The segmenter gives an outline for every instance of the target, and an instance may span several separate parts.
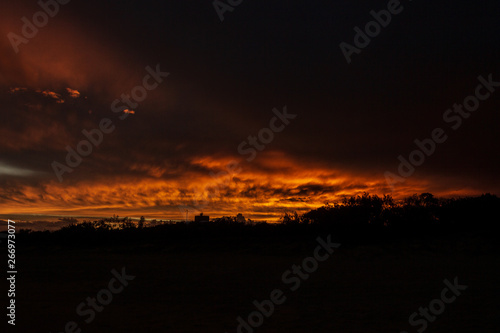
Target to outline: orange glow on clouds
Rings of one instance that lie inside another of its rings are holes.
[[[193,165],[202,166],[210,171],[204,173],[186,172],[173,179],[163,178],[169,172],[168,168],[149,167],[145,164],[132,164],[130,169],[140,174],[138,176],[118,177],[79,182],[73,185],[61,183],[52,180],[42,186],[34,186],[22,185],[11,193],[3,193],[10,198],[0,202],[0,213],[5,214],[46,214],[108,216],[115,214],[122,216],[143,216],[166,219],[182,219],[187,208],[191,215],[202,212],[213,217],[223,215],[235,215],[242,212],[248,218],[274,220],[286,211],[304,212],[338,200],[345,196],[357,195],[365,192],[381,195],[389,193],[382,175],[378,178],[364,176],[311,164],[301,164],[279,152],[262,153],[253,163],[241,163],[239,171],[229,176],[225,167],[232,158],[223,158],[217,159],[206,156],[193,159]],[[401,197],[429,190],[428,184],[409,179],[405,187],[400,189],[398,197]],[[457,190],[454,194],[460,194],[461,190]],[[463,194],[471,194],[470,190]]]

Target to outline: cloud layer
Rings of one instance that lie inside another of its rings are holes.
[[[384,172],[397,173],[399,154],[406,158],[415,148],[414,139],[425,140],[436,126],[449,129],[442,119],[443,112],[474,92],[478,75],[489,75],[500,81],[497,19],[491,13],[500,5],[490,0],[481,9],[458,3],[452,14],[446,6],[411,4],[351,65],[347,65],[337,44],[353,38],[353,27],[366,21],[377,4],[349,4],[341,2],[311,6],[295,0],[272,5],[258,1],[241,6],[221,24],[210,3],[203,4],[139,2],[129,1],[122,5],[96,2],[72,2],[61,7],[59,13],[16,53],[5,36],[10,32],[21,33],[23,15],[29,18],[40,8],[34,2],[18,1],[6,6],[0,26],[0,96],[0,213],[122,215],[182,218],[185,209],[214,216],[241,213],[254,218],[274,218],[288,210],[304,211],[349,195],[365,192],[399,197],[423,191],[440,195],[459,195],[500,192],[498,151],[500,142],[496,124],[500,121],[500,92],[494,94],[441,145],[410,178],[392,188],[387,185]],[[53,160],[65,164],[68,146],[74,148],[86,138],[82,132],[99,128],[102,119],[109,119],[115,127],[81,164],[59,182],[52,168]],[[273,109],[285,106],[296,116],[250,163],[237,151],[240,144],[270,125]],[[113,112],[111,105],[143,82],[147,66],[156,67],[171,74],[139,104],[122,112]],[[237,162],[237,171],[226,173],[231,160]],[[462,22],[465,17],[477,23],[465,26]]]

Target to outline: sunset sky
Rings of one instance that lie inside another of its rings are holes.
[[[427,191],[439,196],[475,195],[488,192],[500,195],[500,86],[456,129],[442,118],[446,111],[476,92],[480,76],[500,83],[500,2],[401,1],[402,13],[392,16],[391,22],[348,64],[338,44],[344,42],[354,44],[355,26],[362,27],[373,19],[369,11],[387,9],[387,1],[270,1],[245,0],[221,21],[211,1],[93,1],[73,0],[66,4],[26,43],[19,44],[17,54],[7,35],[12,32],[22,37],[23,16],[30,20],[41,8],[36,1],[19,0],[2,5],[0,16],[0,214],[114,215],[182,219],[186,208],[193,214],[203,212],[211,217],[241,213],[254,219],[274,219],[285,211],[303,212],[348,195],[366,193],[382,195],[391,194],[397,198]],[[417,147],[414,141],[430,138],[435,128],[442,128],[448,138],[408,177],[391,187],[386,183],[386,171],[398,175],[399,155],[407,159]],[[86,138],[82,132],[99,128],[103,119],[109,119],[112,129],[81,163],[57,179],[53,161],[66,165],[67,146],[74,148]],[[145,81],[156,88],[147,91],[147,97],[136,106],[113,110],[112,102],[144,83],[145,76],[158,69],[163,73],[159,83],[152,77]],[[291,118],[273,122],[279,128],[253,159],[243,143],[263,130],[285,109]]]

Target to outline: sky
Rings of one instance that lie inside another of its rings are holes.
[[[446,197],[487,193],[500,194],[499,159],[500,82],[500,26],[498,1],[466,2],[446,1],[349,1],[243,1],[227,10],[228,1],[219,1],[217,11],[213,1],[62,1],[47,1],[51,15],[37,15],[42,9],[38,2],[21,0],[2,5],[0,20],[0,214],[118,215],[178,219],[202,212],[211,217],[241,213],[253,219],[275,219],[286,211],[303,212],[363,192],[397,198],[424,192]],[[390,7],[390,18],[362,38],[355,29],[366,34],[365,25]],[[473,111],[453,109],[467,100]],[[34,14],[39,26],[36,32],[22,25],[33,24]],[[66,160],[69,151],[79,148],[83,153]],[[425,143],[420,149],[415,140]]]

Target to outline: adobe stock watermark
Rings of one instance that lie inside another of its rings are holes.
[[[415,139],[414,142],[417,148],[411,152],[407,159],[401,155],[397,156],[400,163],[397,170],[399,175],[386,171],[384,174],[388,186],[393,190],[395,184],[404,182],[409,177],[413,175],[417,167],[421,166],[427,158],[434,154],[437,145],[445,142],[449,138],[445,130],[439,127],[432,130],[429,137],[422,140]],[[489,74],[487,80],[482,76],[478,76],[479,83],[474,90],[474,94],[466,97],[461,104],[455,103],[452,108],[446,110],[443,114],[443,121],[455,131],[460,128],[464,120],[469,118],[473,112],[477,111],[482,101],[486,101],[497,88],[500,87],[500,82],[493,81],[492,74]]]
[[[226,0],[226,2],[222,0],[214,0],[212,4],[221,22],[224,21],[224,13],[227,12],[233,12],[235,7],[239,6],[243,1],[244,0]]]
[[[113,132],[116,127],[111,119],[107,118],[102,118],[99,123],[99,126],[89,131],[84,129],[82,133],[86,139],[79,141],[75,149],[68,145],[64,148],[68,152],[65,159],[66,165],[54,160],[51,164],[51,166],[60,183],[63,181],[63,174],[70,173],[83,162],[83,158],[89,156],[93,151],[94,147],[98,147],[102,142],[104,138],[104,134],[109,134]],[[161,71],[158,63],[155,70],[149,66],[145,68],[148,73],[143,78],[142,84],[134,87],[129,94],[121,94],[121,99],[117,99],[112,102],[110,107],[112,112],[120,114],[119,119],[124,121],[131,113],[135,113],[131,109],[136,107],[147,98],[148,92],[157,88],[170,73]]]
[[[16,254],[16,242],[15,244],[16,234],[15,221],[8,219],[7,222],[8,232],[7,241],[7,258],[8,256],[7,265],[7,279],[9,286],[8,290],[7,295],[9,299],[7,310],[8,324],[15,326],[16,316],[16,283],[17,277]]]
[[[331,235],[328,235],[326,241],[319,237],[317,239],[318,245],[315,249],[312,256],[304,258],[300,265],[293,264],[291,269],[285,271],[282,275],[282,281],[291,292],[298,290],[302,282],[308,280],[311,274],[317,271],[320,262],[323,262],[330,258],[335,249],[339,248],[341,244],[331,242]],[[256,309],[247,316],[246,320],[240,316],[236,319],[238,323],[236,333],[253,333],[255,329],[263,325],[265,318],[269,318],[274,313],[276,305],[281,305],[285,303],[287,299],[283,290],[278,288],[271,291],[268,299],[259,302],[255,299],[252,303]]]
[[[38,33],[40,28],[44,27],[49,23],[49,18],[53,18],[60,12],[60,5],[67,5],[72,0],[38,0],[38,4],[42,10],[35,12],[32,17],[31,22],[25,15],[20,19],[23,23],[21,30],[21,36],[13,32],[9,32],[7,36],[16,54],[19,52],[19,46],[22,44],[28,44],[30,39],[33,39]]]
[[[257,158],[258,153],[263,151],[275,138],[275,134],[283,131],[290,123],[290,121],[296,118],[297,114],[288,113],[286,104],[281,112],[276,108],[271,109],[274,115],[270,120],[268,127],[261,128],[256,135],[249,135],[246,140],[242,141],[237,148],[238,153],[243,156],[248,155],[245,161],[250,162]],[[178,206],[180,211],[193,209],[199,211],[206,207],[213,198],[220,197],[220,192],[229,186],[234,176],[240,173],[242,169],[240,162],[233,160],[226,164],[226,169],[216,174],[212,172],[208,173],[214,180],[212,184],[206,188],[206,191],[197,193],[195,198],[193,198],[193,206]]]
[[[125,271],[125,267],[123,267],[120,273],[114,269],[110,271],[113,276],[109,281],[106,288],[101,289],[96,295],[96,297],[87,297],[85,301],[77,305],[76,310],[76,314],[82,318],[87,317],[83,320],[86,324],[90,324],[96,318],[96,313],[101,313],[107,305],[108,306],[112,301],[114,296],[122,292],[126,286],[128,286],[130,281],[134,280],[136,276],[127,275]],[[77,322],[74,321],[70,321],[65,324],[64,330],[59,333],[81,333],[82,330]]]
[[[363,49],[365,49],[371,43],[371,39],[377,37],[381,32],[383,28],[387,28],[391,22],[394,15],[400,14],[404,9],[399,0],[389,0],[387,4],[387,10],[384,9],[377,12],[371,9],[370,14],[374,19],[366,24],[363,30],[357,26],[354,27],[354,32],[356,33],[353,40],[353,45],[342,41],[339,46],[348,64],[352,62],[351,57],[355,54],[359,55]]]
[[[427,329],[428,325],[436,320],[438,316],[442,314],[445,310],[446,306],[452,303],[460,296],[462,291],[466,290],[468,286],[458,284],[458,277],[454,277],[453,285],[447,278],[443,281],[446,286],[441,292],[440,297],[435,299],[430,302],[428,307],[420,307],[417,312],[415,312],[409,316],[409,324],[414,327],[421,326],[417,330],[418,333],[422,333]],[[409,333],[406,331],[402,331],[399,333]]]

